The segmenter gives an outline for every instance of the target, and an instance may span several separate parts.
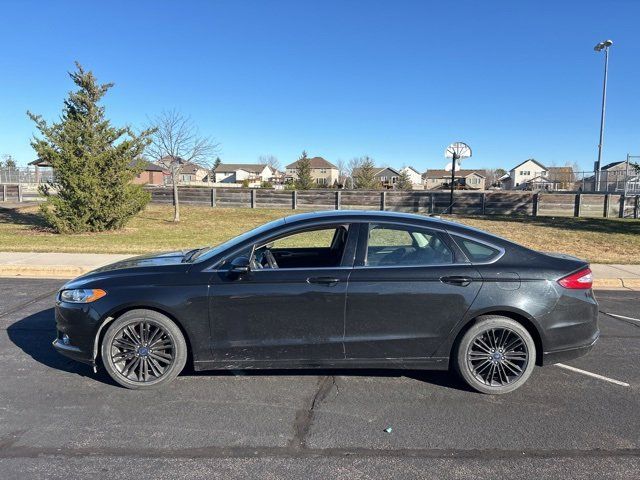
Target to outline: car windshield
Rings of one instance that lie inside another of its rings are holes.
[[[207,247],[198,251],[190,257],[189,262],[194,263],[204,261],[217,255],[224,251],[233,247],[256,235],[260,234],[285,223],[284,219],[277,219],[236,236],[227,241],[215,246]]]

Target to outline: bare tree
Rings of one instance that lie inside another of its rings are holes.
[[[349,177],[348,172],[348,168],[347,163],[346,161],[342,159],[338,159],[337,163],[338,171],[338,184],[342,186],[341,188],[346,188],[347,177],[348,178]]]
[[[354,178],[365,161],[365,157],[354,157],[347,162],[344,168],[346,180],[345,181],[345,188],[355,189],[355,182]]]
[[[185,164],[190,163],[196,163],[211,171],[212,163],[211,156],[218,151],[219,144],[214,142],[210,137],[201,136],[197,128],[190,118],[175,110],[164,111],[152,120],[151,127],[156,130],[152,137],[152,142],[147,149],[147,154],[169,171],[173,187],[174,209],[174,222],[180,222],[180,215],[178,191],[179,176]]]
[[[268,165],[271,169],[275,171],[279,171],[280,169],[280,163],[277,157],[273,155],[268,154],[266,155],[261,155],[258,157],[258,161],[260,164],[264,164]]]

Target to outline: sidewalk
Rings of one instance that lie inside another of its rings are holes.
[[[57,278],[63,279],[75,277],[104,265],[118,261],[133,256],[125,254],[48,253],[47,253],[0,252],[0,277],[24,277]],[[601,289],[630,289],[640,291],[640,265],[618,265],[592,264],[591,268],[594,275],[594,288]]]
[[[70,253],[38,253],[16,252],[0,252],[0,277],[27,277],[50,278],[71,279],[101,266],[131,257],[133,255],[122,254],[116,255],[112,254]]]

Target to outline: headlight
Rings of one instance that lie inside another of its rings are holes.
[[[100,289],[74,289],[72,290],[63,290],[60,295],[61,300],[65,302],[74,303],[88,303],[93,302],[105,296],[106,292]]]

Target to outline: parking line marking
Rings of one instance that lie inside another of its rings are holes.
[[[612,383],[618,385],[626,387],[630,387],[630,384],[604,376],[594,373],[590,372],[567,365],[559,363],[555,365],[561,368],[585,375],[594,378]]]
[[[605,312],[601,312],[604,313],[606,313],[605,314],[613,317],[622,319],[627,320],[633,321],[640,322],[640,319],[624,316],[622,315]]]

